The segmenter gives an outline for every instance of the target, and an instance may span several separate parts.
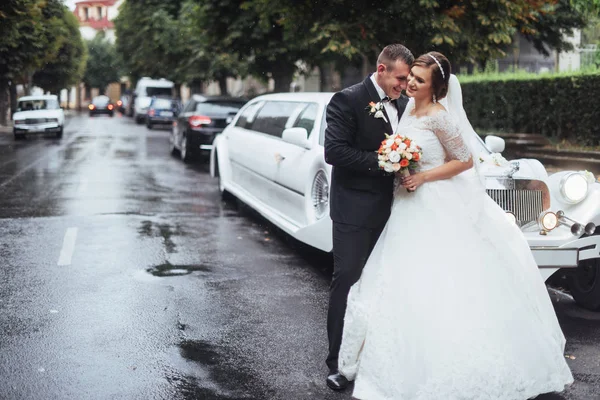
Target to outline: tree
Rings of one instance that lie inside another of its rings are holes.
[[[8,101],[8,90],[10,85],[14,89],[14,85],[22,76],[24,71],[30,71],[35,68],[46,53],[47,40],[42,22],[43,18],[42,14],[43,4],[38,0],[9,0],[0,3],[0,124],[6,125],[7,121]]]
[[[125,64],[125,69],[134,82],[144,75],[157,78],[163,77],[180,84],[182,79],[179,66],[187,60],[188,56],[183,50],[182,42],[188,38],[180,38],[180,29],[178,25],[178,19],[183,0],[167,1],[151,0],[143,1],[127,1],[122,4],[118,17],[114,21],[117,36],[116,49]]]
[[[33,83],[50,92],[57,93],[62,89],[70,87],[76,84],[82,79],[86,64],[86,60],[87,56],[86,47],[80,34],[78,21],[71,11],[65,8],[63,11],[63,24],[58,26],[60,32],[55,36],[62,36],[60,41],[61,45],[56,54],[47,61],[33,76]]]
[[[184,38],[182,45],[182,51],[185,55],[184,62],[179,65],[179,72],[185,82],[194,87],[196,82],[214,80],[219,83],[221,94],[227,95],[227,78],[232,77],[245,76],[248,70],[247,63],[243,61],[238,53],[233,51],[222,43],[222,39],[229,31],[229,25],[236,13],[235,9],[215,9],[210,2],[194,0],[188,0],[183,4],[179,19],[180,37]]]
[[[108,84],[119,81],[121,75],[116,52],[115,46],[106,39],[103,32],[99,32],[92,41],[87,41],[88,55],[87,63],[82,81],[90,88],[98,88],[101,94],[103,94]]]

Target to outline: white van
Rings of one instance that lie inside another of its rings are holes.
[[[159,79],[152,79],[148,77],[142,77],[137,83],[133,96],[133,116],[137,124],[143,123],[146,117],[147,111],[153,96],[157,96],[172,97],[173,95],[174,83],[163,78]]]

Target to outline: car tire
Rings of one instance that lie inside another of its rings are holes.
[[[184,136],[181,143],[180,150],[180,156],[183,162],[185,163],[189,163],[191,162],[193,158],[193,154],[191,149],[189,146],[188,136],[184,134]]]
[[[143,123],[143,119],[136,113],[134,113],[134,119],[136,123],[137,124],[141,124]]]
[[[62,139],[63,135],[64,128],[65,127],[61,126],[59,131],[57,132],[56,137],[60,139],[61,137]]]
[[[589,310],[596,311],[600,311],[600,259],[595,259],[581,260],[578,267],[569,276],[569,289],[576,303],[582,307]]]
[[[14,139],[17,140],[21,140],[25,138],[25,135],[21,133],[17,133],[17,132],[13,130]]]
[[[151,123],[149,122],[147,122],[146,125],[147,129],[152,130],[153,127]]]
[[[110,117],[113,117],[114,115],[114,114],[112,111],[110,114]]]

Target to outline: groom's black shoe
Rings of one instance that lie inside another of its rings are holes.
[[[337,371],[332,371],[328,376],[326,380],[327,385],[330,389],[338,391],[343,390],[348,386],[349,382],[347,378],[342,375]]]

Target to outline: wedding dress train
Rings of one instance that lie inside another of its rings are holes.
[[[565,340],[546,289],[527,243],[518,227],[508,220],[503,210],[482,191],[466,191],[465,179],[475,179],[472,170],[454,178],[426,183],[410,194],[402,187],[397,188],[391,216],[358,281],[351,289],[348,300],[342,344],[339,358],[340,372],[350,379],[355,379],[354,397],[369,400],[400,399],[415,400],[523,400],[544,393],[563,390],[573,379],[564,355]],[[442,164],[449,158],[468,160],[469,154],[446,111],[427,118],[408,116],[412,102],[408,104],[400,132],[416,141],[423,149],[421,170],[433,168]]]

